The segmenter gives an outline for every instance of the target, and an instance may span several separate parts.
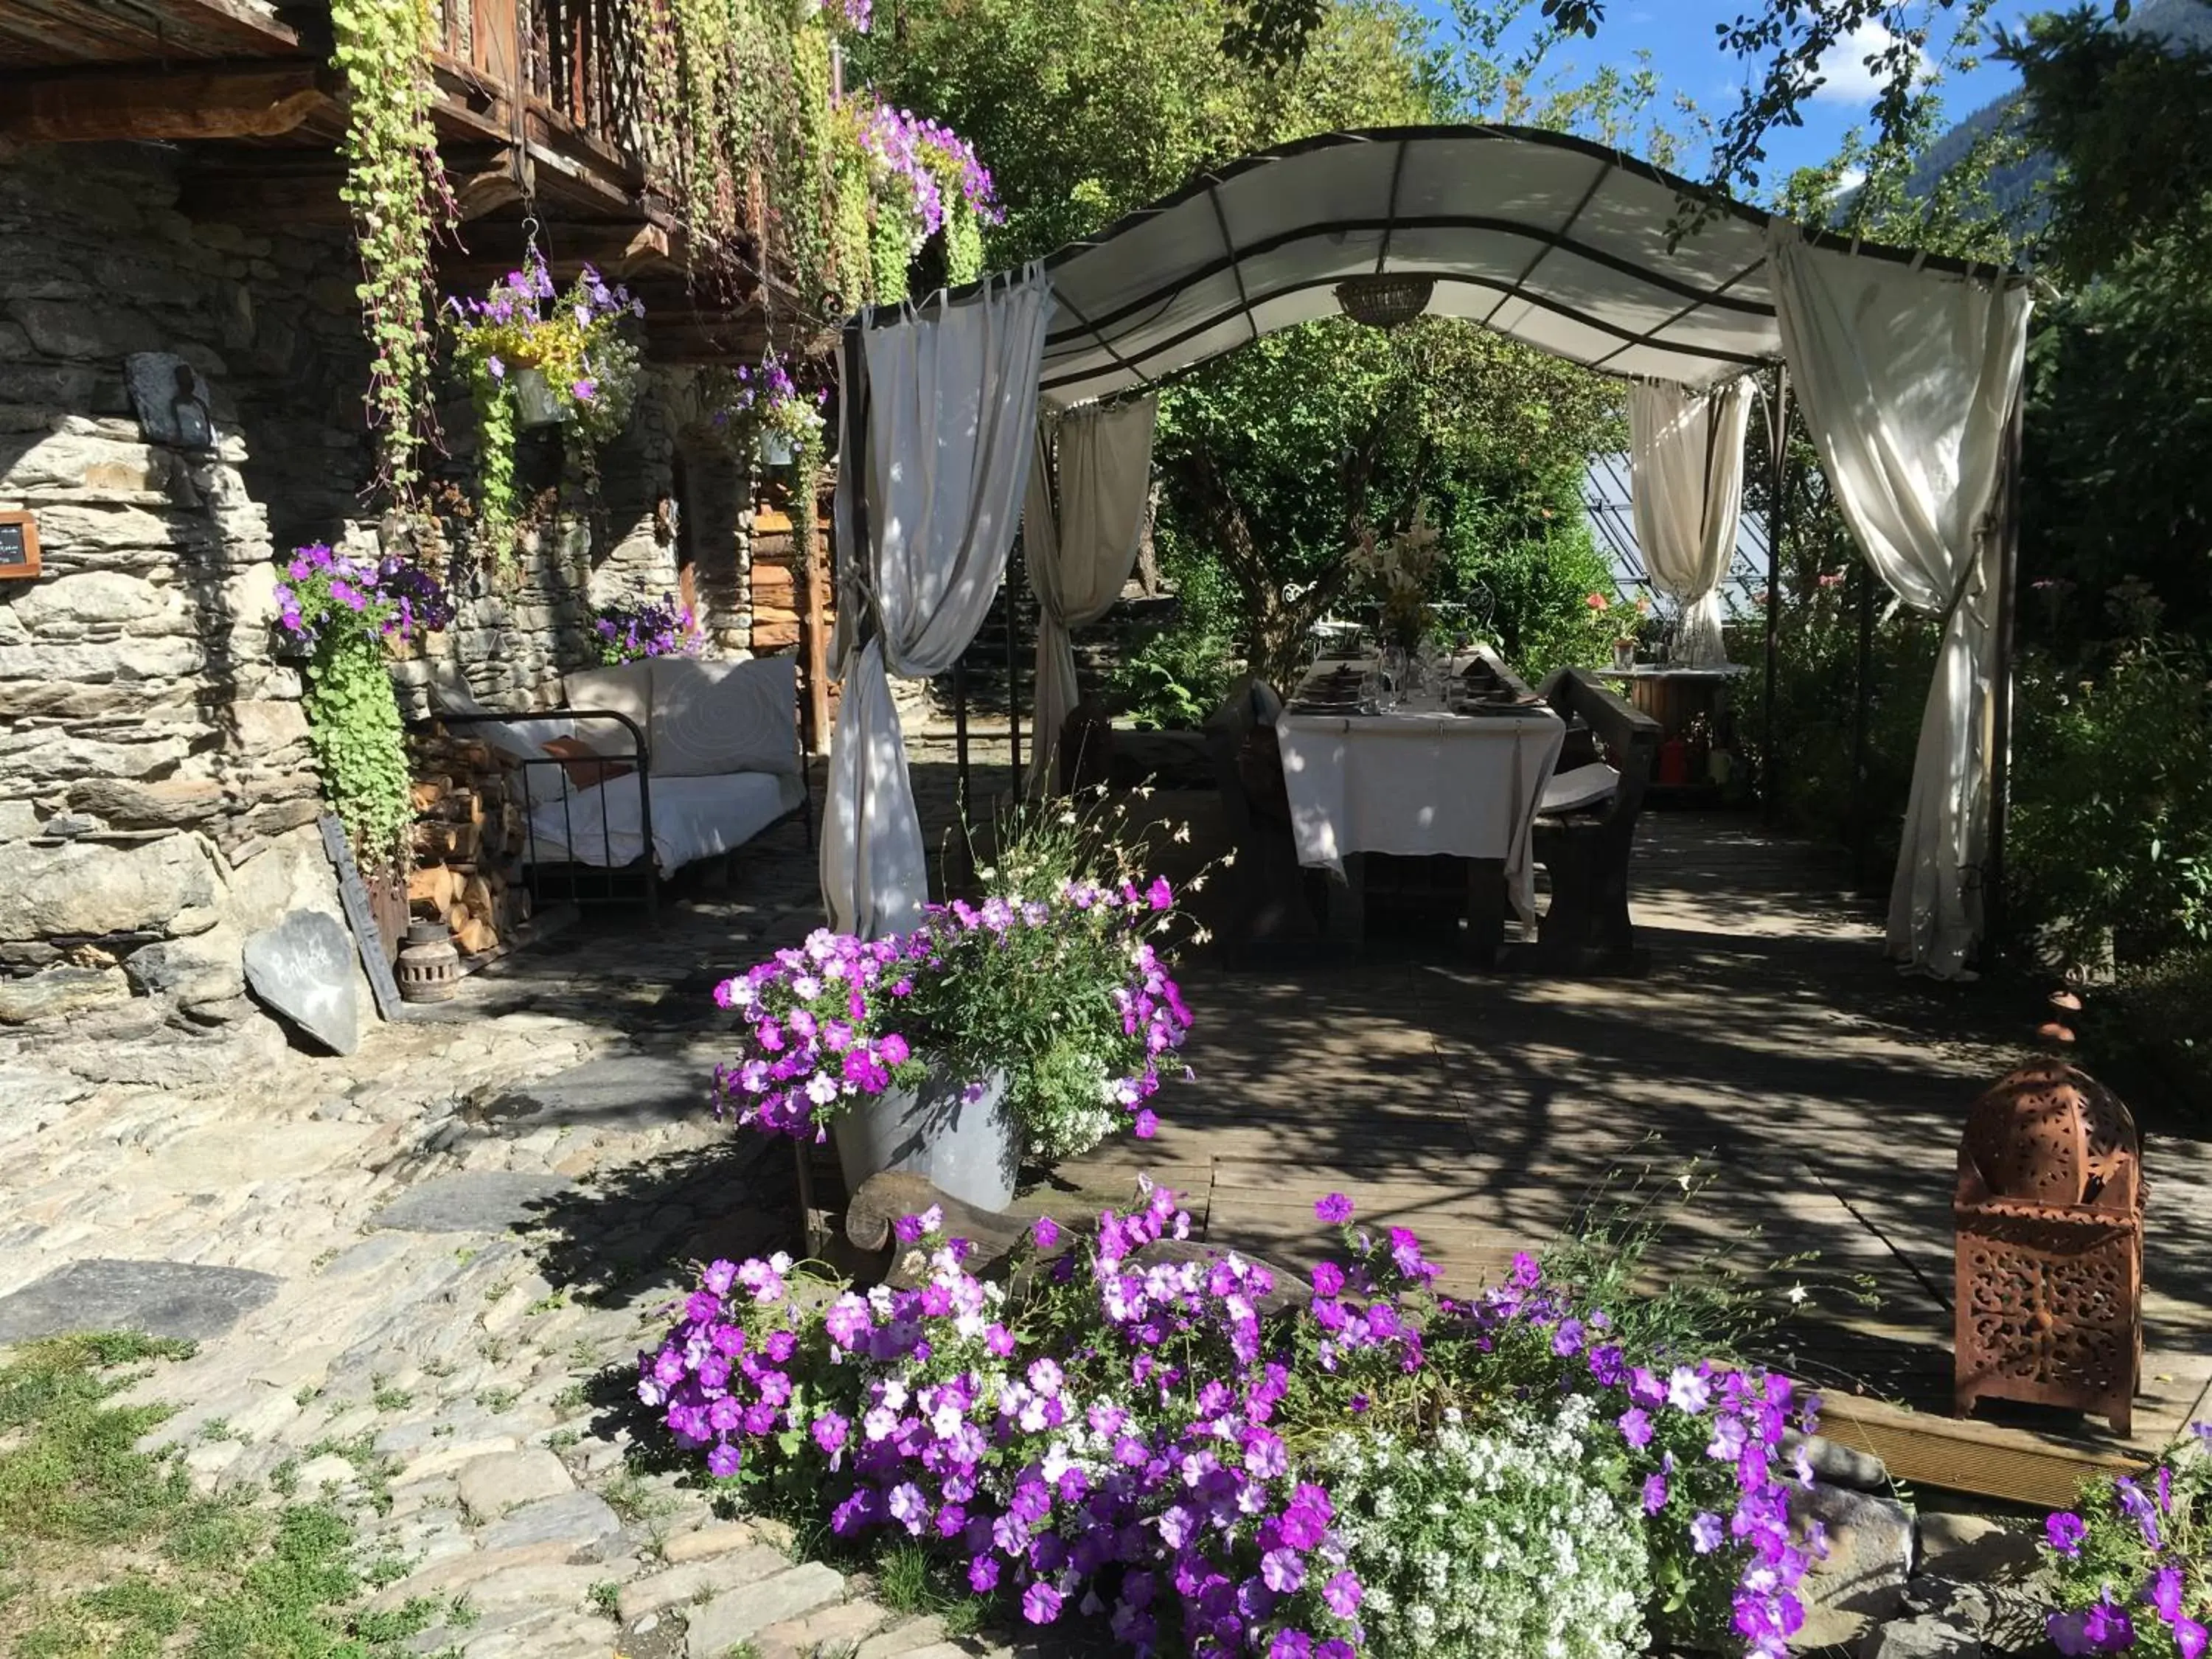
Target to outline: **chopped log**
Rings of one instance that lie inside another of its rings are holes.
[[[454,929],[454,938],[460,949],[466,953],[474,955],[493,949],[499,942],[497,932],[488,923],[471,919]]]
[[[413,810],[419,813],[432,809],[449,793],[453,787],[452,779],[445,776],[434,775],[423,777],[413,783],[410,788],[410,800]]]
[[[765,623],[756,617],[751,632],[751,648],[757,653],[791,648],[798,645],[800,638],[800,625],[796,619],[787,622]]]
[[[488,919],[497,915],[497,902],[491,883],[483,874],[469,878],[462,886],[459,898],[473,915]]]
[[[471,823],[418,822],[414,830],[414,843],[417,861],[423,863],[473,860],[478,853],[481,831]]]

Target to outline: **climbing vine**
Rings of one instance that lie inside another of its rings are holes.
[[[405,831],[410,817],[410,779],[401,718],[387,662],[386,642],[443,628],[453,616],[450,600],[434,575],[394,556],[374,560],[314,544],[298,549],[283,566],[283,580],[274,588],[278,630],[288,653],[304,659],[304,697],[310,744],[331,809],[345,826],[362,861],[372,869],[404,866]]]
[[[362,276],[358,289],[372,359],[367,410],[378,434],[379,478],[398,503],[412,503],[421,480],[416,454],[429,422],[428,384],[435,300],[432,252],[434,239],[453,227],[457,214],[438,151],[430,113],[436,94],[430,62],[438,38],[428,0],[332,0],[335,61],[347,80],[348,119],[342,149],[348,171],[340,191],[354,218]]]

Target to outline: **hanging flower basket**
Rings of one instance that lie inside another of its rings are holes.
[[[519,369],[512,377],[511,384],[516,404],[520,426],[526,429],[556,425],[571,417],[570,411],[556,395],[544,372],[533,367]]]
[[[791,439],[781,432],[768,430],[760,434],[758,452],[763,465],[772,469],[789,466],[796,458]]]

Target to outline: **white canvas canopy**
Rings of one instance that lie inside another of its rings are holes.
[[[884,667],[920,672],[958,655],[1000,580],[1038,445],[1013,440],[1012,423],[1140,389],[1279,328],[1340,313],[1339,284],[1376,276],[1429,282],[1426,313],[1463,318],[1606,374],[1701,392],[1787,357],[1841,507],[1876,569],[1904,601],[1946,619],[1947,653],[1929,704],[1890,927],[1892,953],[1927,972],[1958,972],[1978,934],[1993,758],[1999,749],[2000,471],[2008,423],[2014,422],[2028,299],[2016,274],[1823,236],[1711,194],[1645,162],[1581,139],[1514,128],[1468,125],[1325,134],[1224,167],[1027,270],[854,319],[844,343],[838,527],[848,685],[837,729],[823,857],[825,896],[838,925],[878,932],[914,910],[921,848]],[[1706,474],[1739,490],[1740,468],[1699,467]]]

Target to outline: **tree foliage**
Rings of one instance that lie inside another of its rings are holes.
[[[908,0],[857,48],[856,65],[887,99],[944,119],[969,138],[993,168],[1007,218],[988,236],[987,262],[995,268],[1046,253],[1181,185],[1196,171],[1310,132],[1430,120],[1435,109],[1419,74],[1420,18],[1390,0],[1362,0],[1324,7],[1298,61],[1275,73],[1254,73],[1224,56],[1221,39],[1234,14],[1224,0],[1071,0],[1043,6],[1029,0]]]
[[[1363,537],[1401,531],[1425,498],[1455,552],[1454,572],[1472,574],[1486,547],[1478,527],[1517,544],[1549,535],[1563,515],[1579,531],[1578,480],[1589,454],[1619,437],[1619,401],[1609,382],[1464,322],[1428,318],[1386,334],[1340,319],[1311,324],[1257,341],[1188,376],[1165,399],[1158,445],[1165,534],[1212,548],[1237,599],[1244,648],[1253,671],[1279,684],[1292,677],[1311,625],[1350,598],[1351,553]]]
[[[2041,19],[2002,49],[2022,72],[2027,138],[2057,160],[2047,223],[2031,250],[2039,265],[2064,285],[2032,346],[2023,563],[2048,598],[2076,592],[2079,603],[2051,614],[2057,642],[2102,632],[2106,593],[2130,576],[2148,583],[2172,624],[2212,635],[2212,477],[2203,460],[2212,449],[2212,399],[2206,397],[2204,364],[2212,355],[2212,136],[2203,115],[2212,106],[2212,53],[2112,28],[2087,7]]]

